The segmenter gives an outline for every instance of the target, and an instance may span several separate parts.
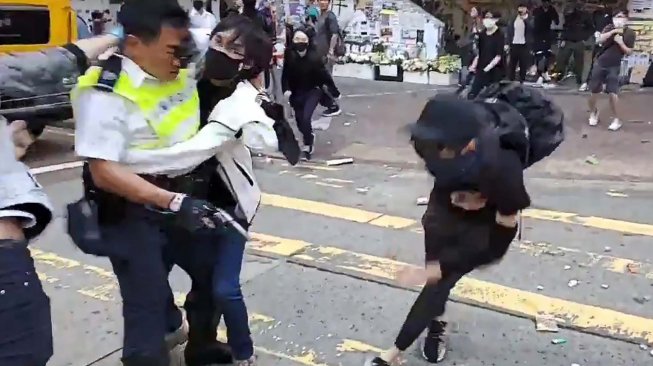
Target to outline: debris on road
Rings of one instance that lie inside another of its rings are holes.
[[[638,264],[634,263],[628,263],[626,267],[629,273],[633,274],[637,274],[640,273],[640,269]]]
[[[570,270],[571,268],[571,266],[570,265],[566,265],[562,268],[564,268],[564,270]]]
[[[577,280],[570,280],[568,283],[568,287],[572,288],[577,286],[579,283],[579,281]]]
[[[341,158],[343,159],[339,159],[327,160],[326,163],[327,166],[336,166],[349,164],[353,164],[354,160],[353,158]]]
[[[606,191],[606,195],[613,197],[626,198],[628,197],[628,195],[621,192],[620,192],[610,189],[607,193]]]
[[[645,344],[640,344],[639,346],[641,350],[648,350],[648,346]]]
[[[599,162],[595,155],[591,155],[586,157],[585,162],[591,165],[598,165],[599,163]]]
[[[567,343],[567,340],[562,338],[556,338],[552,339],[551,343],[555,345],[558,345]]]
[[[651,296],[637,296],[633,298],[634,301],[640,304],[643,304],[650,301],[651,300]]]
[[[538,285],[537,288],[538,291],[540,291],[544,290],[544,287],[540,285]]]
[[[541,332],[559,332],[558,321],[554,316],[546,314],[539,314],[535,316],[536,327],[536,331]]]
[[[344,122],[343,125],[345,126],[349,126],[352,124],[349,122]]]
[[[611,247],[607,246],[605,247],[604,248],[604,252],[609,252],[613,249]]]
[[[356,188],[357,193],[364,194],[368,192],[369,192],[369,187],[359,187],[361,188]]]
[[[610,286],[606,284],[602,284],[601,287],[604,289],[608,289],[609,287]]]
[[[416,201],[416,204],[419,206],[427,205],[429,201],[429,198],[427,197],[418,197]]]

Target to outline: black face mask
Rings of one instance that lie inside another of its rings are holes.
[[[217,80],[229,80],[235,78],[239,73],[240,66],[242,62],[241,60],[236,60],[231,58],[224,53],[213,49],[209,49],[206,54],[205,59],[205,66],[204,77]]]
[[[306,43],[294,43],[292,48],[298,52],[303,52],[307,50],[308,48],[308,44]]]

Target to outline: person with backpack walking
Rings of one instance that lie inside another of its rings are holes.
[[[424,268],[404,270],[398,278],[403,284],[412,286],[426,283],[407,316],[393,346],[367,362],[365,366],[389,366],[412,345],[424,330],[428,330],[421,353],[429,363],[439,363],[444,360],[447,348],[445,334],[447,323],[441,319],[451,291],[462,277],[479,267],[495,263],[502,259],[518,231],[518,212],[530,206],[531,200],[524,183],[524,169],[553,152],[563,140],[563,116],[561,110],[535,90],[524,87],[517,83],[493,85],[475,100],[465,100],[453,96],[437,95],[428,101],[418,120],[411,127],[411,139],[416,152],[424,162],[429,173],[435,177],[427,208],[422,218],[426,262]]]
[[[338,22],[337,16],[330,10],[331,0],[318,0],[320,14],[315,25],[314,45],[318,53],[322,58],[329,73],[332,74],[334,65],[337,57],[342,56],[339,44],[341,44],[340,28]],[[322,114],[324,116],[337,116],[342,112],[338,104],[332,96],[327,95],[328,102],[321,105],[327,108]]]

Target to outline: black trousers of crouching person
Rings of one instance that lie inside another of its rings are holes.
[[[440,281],[426,284],[423,288],[412,307],[395,341],[395,345],[399,350],[404,351],[411,346],[424,330],[428,327],[432,320],[444,314],[445,306],[451,291],[462,277],[479,266],[491,263],[503,257],[516,233],[518,228],[507,228],[496,224],[496,210],[490,207],[475,211],[465,211],[448,203],[448,195],[435,200],[433,196],[421,221],[425,232],[425,256],[426,262],[438,261],[441,266],[442,277]]]

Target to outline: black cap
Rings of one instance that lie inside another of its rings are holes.
[[[419,118],[410,128],[412,140],[432,140],[433,142],[452,147],[463,147],[471,140],[479,135],[484,124],[483,120],[488,118],[487,111],[481,106],[474,102],[451,96],[446,96],[442,95],[430,99],[426,104]]]

